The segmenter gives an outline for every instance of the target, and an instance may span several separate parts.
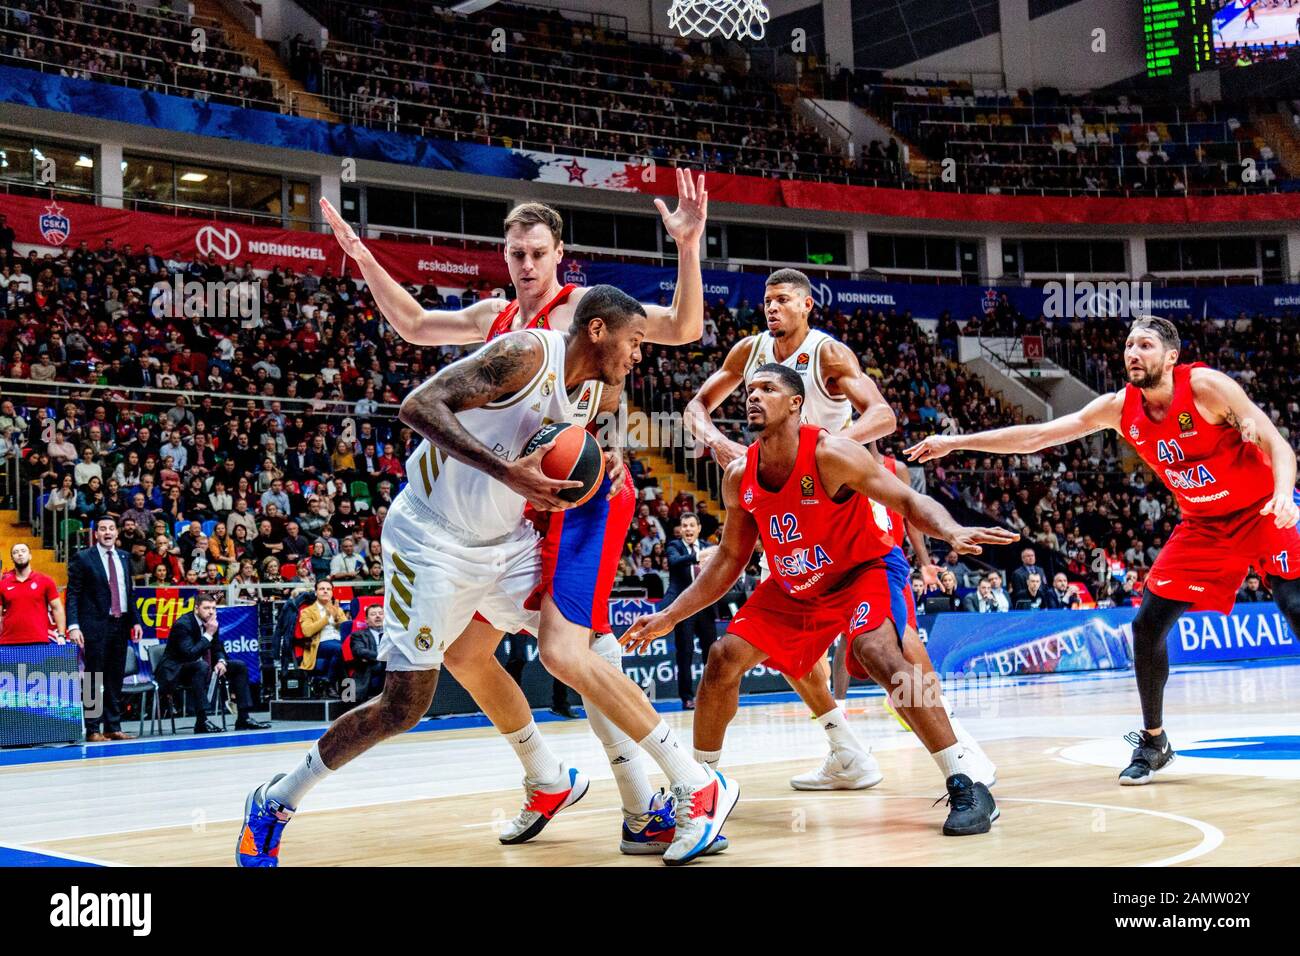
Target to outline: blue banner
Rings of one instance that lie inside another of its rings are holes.
[[[1178,320],[1186,317],[1235,318],[1239,313],[1277,315],[1300,311],[1300,285],[1154,288],[1148,292],[1132,283],[1067,282],[1052,288],[1033,288],[969,285],[930,285],[826,279],[814,279],[812,291],[816,305],[849,313],[859,309],[912,314],[913,318],[936,319],[946,312],[959,321],[987,315],[995,309],[1003,297],[1020,313],[1031,319],[1047,314],[1064,320],[1149,312]],[[612,284],[643,302],[670,301],[676,285],[676,269],[579,260],[566,262],[564,281],[581,285]],[[762,274],[707,270],[703,273],[704,297],[710,305],[721,299],[733,310],[745,303],[761,310],[766,276]]]
[[[166,640],[170,630],[181,617],[192,612],[199,588],[152,588],[138,587],[134,593],[142,625],[142,633],[139,680],[150,680],[151,674],[146,648],[151,644]],[[224,644],[227,657],[233,660],[242,660],[247,665],[250,684],[259,684],[261,675],[257,610],[254,606],[238,605],[229,607],[218,606],[219,635]]]
[[[943,613],[930,619],[928,649],[936,669],[942,674],[967,674],[999,677],[1107,669],[1129,669],[1132,665],[1132,623],[1136,607],[1082,610],[1024,611],[995,614]],[[1278,609],[1271,603],[1237,604],[1229,616],[1207,611],[1183,615],[1167,639],[1170,663],[1189,664],[1284,658],[1300,659],[1300,645]]]

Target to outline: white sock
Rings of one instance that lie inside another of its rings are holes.
[[[656,790],[650,783],[645,763],[635,742],[584,697],[583,704],[592,730],[602,744],[609,761],[625,811],[634,814],[645,813]],[[590,648],[621,671],[622,648],[613,634],[603,634],[593,637]]]
[[[692,759],[680,744],[676,735],[662,719],[658,724],[639,744],[652,759],[659,765],[672,785],[685,783],[694,786],[701,786],[709,781],[709,775],[702,764]]]
[[[333,773],[325,764],[321,758],[317,744],[313,744],[301,763],[292,771],[268,789],[267,796],[286,807],[296,810],[307,793],[320,782]]]
[[[955,712],[951,704],[945,696],[941,694],[940,699],[941,706],[942,706],[950,719],[954,718]]]
[[[556,782],[560,776],[560,761],[545,742],[534,721],[530,720],[528,724],[517,731],[503,735],[515,751],[524,768],[526,777],[544,786]]]
[[[943,773],[945,780],[956,774],[967,773],[969,762],[961,760],[965,755],[965,747],[959,742],[931,755]]]
[[[853,732],[846,719],[841,708],[837,708],[815,718],[826,734],[833,750],[853,750],[863,752],[868,752],[868,748],[862,744]]]
[[[698,749],[694,749],[694,759],[699,762],[707,765],[716,770],[719,763],[722,751],[706,751]]]

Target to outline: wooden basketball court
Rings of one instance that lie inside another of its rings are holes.
[[[1130,672],[1036,678],[982,690],[978,700],[956,699],[959,714],[1000,767],[995,794],[1003,814],[989,835],[943,838],[943,781],[931,758],[883,709],[878,695],[852,698],[851,718],[860,736],[871,741],[886,778],[877,788],[860,792],[800,793],[788,788],[788,777],[821,762],[825,740],[796,701],[743,705],[728,736],[722,769],[742,782],[742,798],[726,828],[731,848],[698,866],[980,865],[1300,865],[1300,833],[1294,825],[1294,789],[1300,774],[1300,723],[1292,703],[1300,694],[1300,666],[1191,667],[1174,672],[1167,698],[1169,733],[1180,756],[1169,771],[1147,787],[1120,787],[1115,780],[1131,749],[1121,736],[1137,726],[1137,698]],[[284,834],[281,865],[661,866],[657,859],[618,854],[618,796],[598,744],[583,721],[541,723],[556,752],[593,776],[591,792],[527,846],[502,847],[494,828],[518,811],[520,773],[510,750],[490,728],[451,730],[421,728],[370,752],[320,785]],[[84,758],[0,766],[0,811],[8,847],[114,865],[231,866],[245,794],[273,773],[290,768],[308,744],[300,740],[277,743],[230,735],[211,749]],[[689,736],[690,713],[676,712],[666,718]]]

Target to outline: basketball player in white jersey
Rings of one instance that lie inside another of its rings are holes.
[[[768,362],[783,364],[798,373],[805,382],[804,421],[826,428],[829,432],[865,444],[892,433],[897,419],[871,378],[865,374],[852,350],[821,330],[811,328],[808,321],[814,306],[809,278],[797,269],[781,269],[768,276],[763,304],[768,330],[739,340],[731,349],[721,368],[707,379],[685,410],[686,427],[709,448],[721,469],[746,453],[744,446],[726,437],[711,421],[711,414],[738,386],[747,385],[755,369]],[[790,681],[828,736],[830,752],[820,769],[791,778],[791,787],[802,790],[865,789],[876,785],[884,778],[875,759],[852,731],[841,708],[836,705],[828,685],[828,669],[824,661],[805,678]],[[929,661],[923,644],[914,636],[904,641],[904,656],[915,665]],[[954,718],[952,725],[967,748],[979,748]],[[720,754],[697,752],[696,757],[715,766]],[[885,508],[877,503],[874,508],[882,528],[886,526]],[[980,781],[992,785],[992,771],[979,775]]]
[[[678,806],[685,810],[663,859],[672,865],[688,862],[711,846],[738,797],[738,785],[690,757],[635,684],[590,648],[584,633],[577,642],[553,625],[555,603],[544,600],[539,616],[524,607],[541,577],[536,534],[524,517],[525,505],[551,512],[569,507],[557,494],[579,483],[548,479],[539,465],[549,445],[522,459],[519,453],[541,425],[557,420],[583,426],[598,404],[578,401],[605,387],[618,388],[638,360],[646,323],[642,306],[612,287],[599,285],[583,301],[568,335],[540,329],[508,334],[446,368],[409,395],[401,406],[400,419],[425,437],[406,465],[410,480],[390,511],[382,537],[388,610],[393,619],[379,648],[388,670],[383,694],[338,719],[291,773],[278,775],[249,794],[235,861],[242,866],[277,866],[281,833],[307,793],[332,772],[382,740],[413,727],[430,708],[445,651],[460,637],[477,611],[498,629],[534,631],[547,669],[598,703],[604,713],[657,761],[669,780]],[[585,793],[571,790],[571,803]]]
[[[559,271],[564,255],[562,218],[542,203],[524,203],[511,210],[504,223],[505,259],[518,298],[510,304],[501,299],[484,300],[457,311],[425,310],[379,263],[326,199],[321,207],[344,251],[356,260],[385,318],[406,341],[433,347],[489,340],[508,331],[536,327],[567,331],[587,289],[559,282]],[[570,782],[533,720],[527,699],[494,654],[504,634],[478,615],[446,656],[446,666],[525,762],[525,808],[499,832],[503,843],[521,843],[533,839],[569,801]],[[562,620],[576,632],[589,633],[593,648],[615,666],[622,667],[622,650],[609,628],[607,610],[614,569],[634,511],[635,491],[616,460],[611,462],[610,502],[593,499],[581,508],[587,512],[604,511],[600,516],[585,515],[575,533],[583,535],[582,554],[604,554],[609,572],[591,589],[592,563],[572,560],[574,546],[562,537],[568,529],[551,527],[546,543],[569,559],[553,569],[556,579],[542,584],[561,600]],[[677,170],[678,205],[672,212],[657,198],[655,204],[679,252],[678,282],[671,307],[645,304],[647,342],[672,345],[696,341],[704,328],[700,244],[707,217],[708,197],[703,174],[696,181],[688,170]],[[619,848],[629,854],[662,853],[672,838],[675,822],[672,802],[653,788],[636,744],[584,699],[589,722],[607,754],[625,812]],[[587,577],[582,600],[564,601],[565,573]],[[619,392],[610,388],[603,412],[616,411]],[[726,848],[723,839],[710,852]]]

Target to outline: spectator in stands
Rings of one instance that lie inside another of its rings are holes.
[[[332,556],[327,551],[327,545],[325,541],[318,538],[312,545],[310,560],[310,565],[313,578],[318,581],[328,580],[330,576],[332,567]]]
[[[1012,592],[1019,599],[1028,589],[1028,578],[1032,575],[1038,575],[1040,586],[1046,579],[1046,573],[1038,566],[1036,553],[1033,548],[1024,548],[1021,553],[1021,565],[1012,572]]]
[[[271,482],[270,488],[261,495],[261,506],[264,511],[269,505],[274,504],[281,514],[289,514],[291,506],[289,496],[284,489],[283,481],[279,478],[275,478]]]
[[[355,540],[350,536],[345,536],[340,543],[341,551],[332,558],[328,575],[331,581],[343,581],[355,579],[364,575],[366,568],[366,561],[364,557],[355,553]]]
[[[945,568],[939,572],[939,591],[925,594],[925,599],[922,606],[926,613],[935,613],[945,611],[962,611],[962,602],[957,596],[958,583],[956,574],[950,569]]]
[[[954,550],[949,550],[944,559],[943,568],[950,571],[954,574],[959,586],[966,586],[968,580],[975,572],[963,561],[961,556]]]
[[[301,535],[298,523],[290,519],[286,524],[286,532],[281,544],[280,559],[284,562],[290,562],[296,564],[310,555],[310,543]]]
[[[1077,586],[1069,582],[1067,575],[1059,571],[1053,578],[1053,586],[1046,594],[1044,607],[1048,609],[1076,609],[1081,605]]]
[[[351,632],[348,639],[352,659],[356,662],[350,675],[356,682],[356,699],[359,703],[370,699],[382,692],[385,674],[385,664],[377,659],[378,650],[383,637],[385,610],[382,603],[375,603],[366,608],[365,626]]]
[[[347,614],[334,600],[332,583],[327,580],[317,580],[314,589],[316,601],[304,606],[299,614],[299,628],[304,638],[310,640],[319,636],[319,640],[313,673],[324,675],[332,683],[339,681],[342,675],[342,650],[340,626],[348,620]]]
[[[223,577],[230,576],[237,564],[238,557],[235,550],[234,541],[225,524],[217,523],[213,528],[208,541],[207,558],[209,564],[216,567]]]
[[[1006,592],[1003,588],[1002,580],[1002,575],[996,571],[991,571],[986,577],[990,585],[990,592],[992,599],[996,602],[998,610],[1004,612],[1010,610],[1010,601]]]
[[[1272,600],[1272,593],[1263,583],[1259,575],[1253,571],[1248,574],[1242,587],[1237,593],[1236,598],[1237,602],[1246,603],[1266,602]]]
[[[1031,572],[1025,580],[1025,590],[1017,595],[1014,610],[1034,610],[1041,609],[1047,606],[1047,595],[1042,586],[1042,577],[1036,572]]]
[[[236,532],[238,528],[243,527],[246,540],[251,542],[257,536],[257,523],[255,518],[248,510],[247,498],[241,496],[235,500],[233,509],[226,519],[227,529],[238,543]]]
[[[975,592],[967,595],[964,602],[964,611],[978,613],[991,613],[1000,611],[1001,609],[995,600],[992,593],[991,576],[985,576],[980,581]]]

